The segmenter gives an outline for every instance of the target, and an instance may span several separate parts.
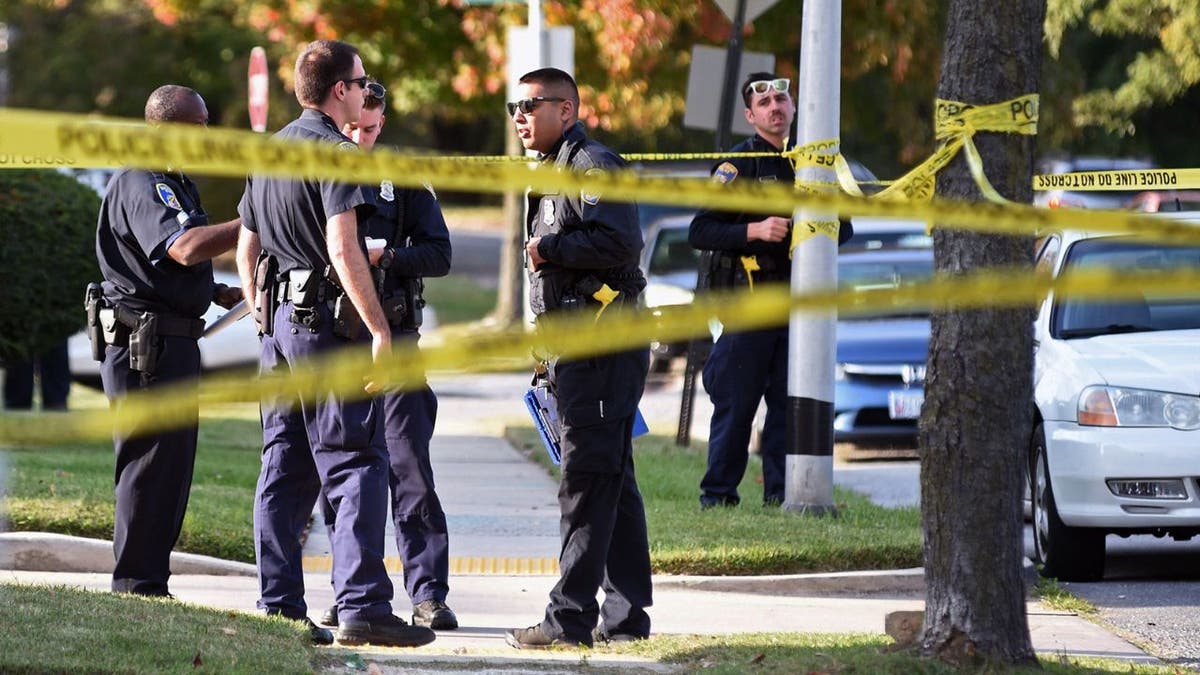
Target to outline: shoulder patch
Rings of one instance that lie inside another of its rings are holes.
[[[340,141],[337,146],[339,150],[348,151],[357,151],[359,148],[354,142],[350,141]]]
[[[590,206],[594,206],[598,204],[601,194],[597,191],[590,191],[585,189],[581,191],[581,198],[582,202]],[[589,168],[584,175],[585,177],[600,176],[604,174],[603,170],[599,168]]]
[[[160,182],[155,185],[157,195],[161,202],[168,207],[181,211],[184,209],[172,188],[166,184]]]
[[[722,162],[714,171],[712,176],[714,181],[723,184],[731,182],[737,177],[738,171],[735,165],[730,162]]]

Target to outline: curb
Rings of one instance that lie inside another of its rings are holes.
[[[50,533],[27,532],[0,532],[0,570],[89,573],[112,573],[115,564],[111,541]],[[226,576],[256,576],[256,567],[250,564],[230,561],[197,554],[172,552],[170,562],[172,574],[184,574]]]
[[[654,575],[655,588],[717,592],[761,594],[784,596],[880,594],[912,594],[923,593],[925,589],[924,568],[765,576],[712,576]]]

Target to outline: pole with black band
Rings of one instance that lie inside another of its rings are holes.
[[[785,473],[784,509],[812,515],[836,514],[833,498],[833,403],[836,348],[836,310],[794,312],[790,317],[787,427],[788,443]],[[805,0],[803,9],[800,64],[797,97],[798,145],[840,137],[840,32],[841,0]],[[793,221],[791,287],[794,294],[804,294],[837,286],[836,254],[839,224],[836,214],[804,208],[796,210]],[[830,181],[834,176],[827,168],[803,167],[796,172],[799,180]]]

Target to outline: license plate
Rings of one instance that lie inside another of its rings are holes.
[[[889,392],[889,415],[891,419],[915,419],[919,418],[924,398],[923,390],[919,389],[912,390],[893,390]]]

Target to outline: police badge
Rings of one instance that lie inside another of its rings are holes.
[[[380,184],[380,198],[388,202],[393,202],[395,197],[394,192],[394,184],[389,180],[383,180]]]
[[[547,197],[542,200],[542,220],[545,225],[553,225],[555,218],[555,209],[554,202],[552,198]]]
[[[167,207],[182,211],[183,208],[172,188],[164,183],[156,183],[155,187],[159,198]]]

